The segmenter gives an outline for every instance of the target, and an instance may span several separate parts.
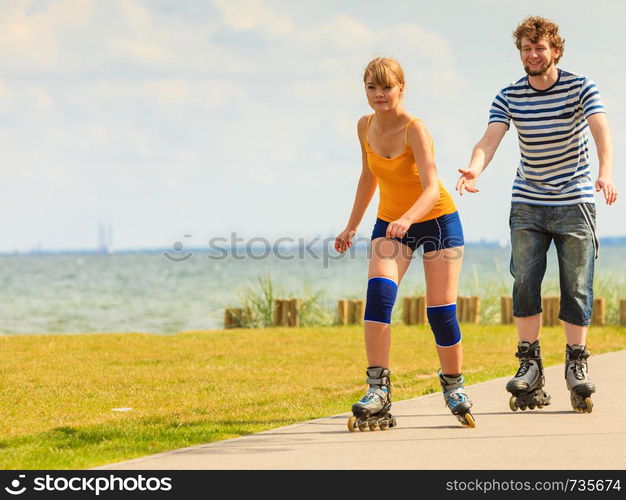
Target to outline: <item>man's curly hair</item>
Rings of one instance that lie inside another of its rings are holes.
[[[551,48],[559,50],[559,55],[554,59],[557,64],[564,52],[565,40],[559,34],[559,28],[557,24],[547,19],[540,16],[529,16],[522,21],[517,27],[513,33],[513,39],[518,50],[521,50],[521,42],[523,37],[527,37],[532,43],[537,43],[545,37],[549,41]]]

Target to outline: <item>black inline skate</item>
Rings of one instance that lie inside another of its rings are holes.
[[[515,376],[506,384],[506,390],[512,394],[509,404],[511,410],[516,412],[518,408],[523,411],[527,409],[543,408],[551,403],[551,396],[546,393],[543,389],[545,382],[541,357],[539,340],[532,343],[524,341],[518,341],[518,350],[516,354],[520,361],[520,366]]]
[[[585,349],[585,345],[580,345],[576,344],[572,346],[568,345],[566,347],[565,374],[566,384],[570,394],[570,398],[573,409],[577,412],[582,413],[591,413],[593,406],[590,395],[595,392],[595,385],[588,376],[587,359],[591,353]]]

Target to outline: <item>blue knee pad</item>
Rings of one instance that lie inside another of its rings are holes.
[[[427,314],[429,322],[435,338],[437,346],[446,347],[453,346],[461,341],[461,333],[457,318],[456,307],[456,303],[446,305],[427,307]]]
[[[365,321],[377,322],[387,324],[391,324],[391,316],[393,307],[396,299],[398,286],[392,279],[381,277],[373,277],[368,280],[367,297],[364,318]]]

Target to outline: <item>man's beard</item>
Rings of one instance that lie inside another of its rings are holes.
[[[551,67],[554,62],[554,59],[551,59],[548,63],[544,63],[538,70],[530,70],[529,66],[524,66],[524,69],[526,73],[530,76],[540,76],[547,72],[547,70]]]

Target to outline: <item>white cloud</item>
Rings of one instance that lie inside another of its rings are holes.
[[[143,5],[138,1],[122,0],[105,2],[90,0],[56,0],[32,7],[36,3],[32,1],[13,2],[10,8],[4,7],[0,16],[0,63],[5,73],[16,73],[38,77],[47,75],[87,77],[91,74],[123,74],[158,68],[170,74],[199,67],[203,61],[219,59],[219,52],[209,40],[217,22],[211,19],[189,26],[194,21],[153,8],[150,3]]]
[[[153,16],[147,8],[132,0],[117,0],[115,3],[118,12],[131,29],[132,32],[150,32],[154,25],[153,20]]]
[[[395,44],[400,47],[406,46],[420,58],[425,59],[442,66],[450,65],[454,63],[454,58],[452,55],[449,42],[441,36],[430,31],[417,24],[398,24],[391,27],[383,32],[379,33],[377,42],[384,44],[386,39],[393,38]]]
[[[199,79],[187,80],[179,78],[175,79],[150,80],[142,84],[141,98],[152,100],[162,107],[170,109],[185,105],[191,105],[207,110],[215,109],[221,107],[226,108],[239,107],[246,99],[246,90],[244,85],[235,81],[224,78]]]
[[[132,60],[147,63],[158,63],[171,59],[171,55],[165,50],[157,44],[144,41],[135,40],[123,37],[115,38],[110,41],[110,46],[121,55],[126,55]]]
[[[39,111],[47,111],[52,109],[53,105],[52,100],[48,94],[44,89],[40,88],[33,88],[31,91],[31,95],[36,107]]]
[[[7,102],[11,100],[14,96],[14,92],[11,91],[6,85],[4,81],[0,80],[0,102],[4,101]]]
[[[272,37],[279,36],[284,36],[293,32],[294,28],[293,23],[290,17],[279,10],[271,8],[269,4],[261,0],[215,0],[214,5],[219,10],[226,25],[236,31],[257,31],[262,34]]]
[[[35,65],[49,68],[60,62],[63,56],[63,39],[72,33],[83,29],[89,25],[93,8],[93,0],[60,0],[47,4],[44,9],[28,14],[28,8],[33,2],[24,0],[11,4],[12,8],[6,8],[0,17],[0,61],[10,60],[16,63],[21,62],[21,66],[28,65]]]
[[[299,30],[297,36],[299,43],[310,50],[320,51],[324,49],[329,48],[334,51],[351,50],[372,44],[375,39],[373,32],[364,24],[353,18],[343,15],[335,15],[327,21],[308,27],[304,27]]]

